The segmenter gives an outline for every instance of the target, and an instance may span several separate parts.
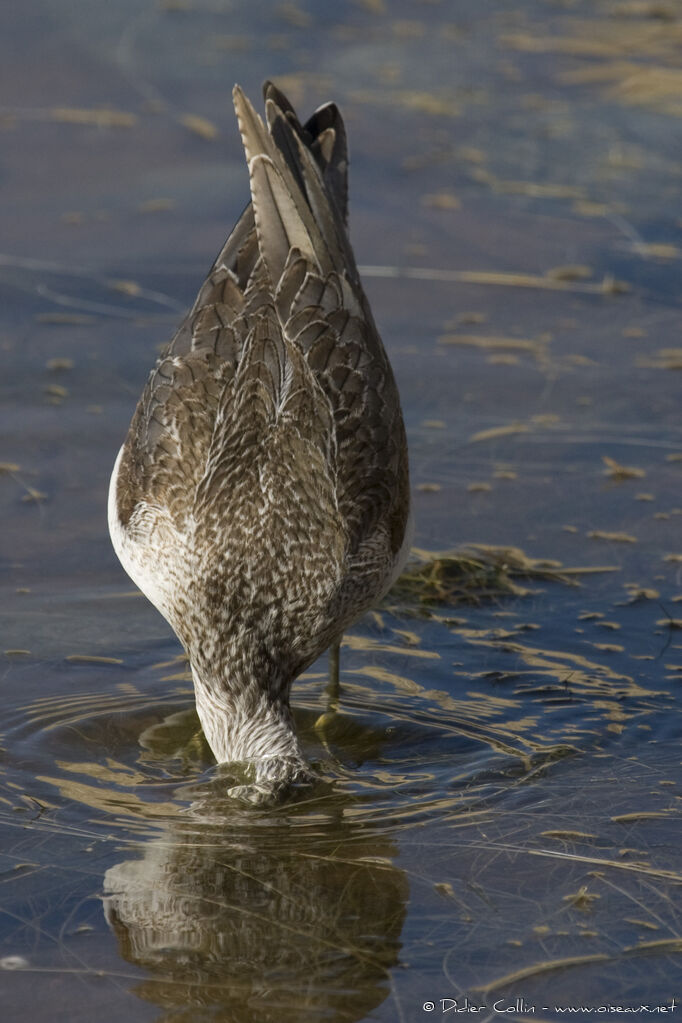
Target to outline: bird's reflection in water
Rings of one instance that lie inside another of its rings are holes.
[[[137,994],[167,1010],[163,1023],[205,1019],[235,1023],[358,1021],[385,999],[389,991],[389,970],[397,963],[408,893],[407,876],[391,862],[397,850],[391,840],[343,817],[351,807],[350,799],[332,795],[311,805],[266,813],[227,811],[218,796],[211,816],[211,800],[203,798],[200,811],[167,826],[163,833],[146,844],[139,859],[128,859],[110,868],[105,874],[105,912],[125,959],[149,971],[149,977],[136,988]]]

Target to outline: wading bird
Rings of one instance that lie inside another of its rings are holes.
[[[233,99],[249,169],[251,200],[216,260],[192,308],[149,377],[113,471],[109,496],[109,526],[114,548],[125,570],[171,625],[187,652],[193,676],[197,713],[217,762],[246,762],[252,781],[237,794],[254,800],[279,795],[311,774],[294,728],[289,703],[291,682],[327,648],[337,648],[342,632],[386,593],[402,568],[409,546],[409,484],[406,440],[397,386],[362,288],[347,232],[347,147],[343,121],[334,103],[323,106],[302,126],[288,100],[271,82],[264,89],[267,128],[238,86]]]

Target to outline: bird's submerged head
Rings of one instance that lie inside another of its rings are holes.
[[[247,805],[266,807],[274,806],[292,798],[297,791],[309,788],[319,777],[303,757],[274,756],[254,760],[243,765],[245,769],[246,779],[243,783],[231,785],[227,790],[229,797]]]

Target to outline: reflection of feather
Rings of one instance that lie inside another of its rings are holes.
[[[191,310],[149,378],[115,468],[110,493],[110,527],[115,548],[127,571],[170,622],[189,654],[196,688],[197,708],[210,744],[218,760],[252,759],[268,777],[302,769],[302,756],[291,725],[288,697],[291,681],[386,591],[404,560],[409,499],[406,443],[396,385],[361,286],[347,235],[347,152],[343,124],[335,105],[324,106],[302,127],[288,101],[272,84],[265,84],[267,128],[237,87],[235,105],[249,168],[252,199],[218,257]]]
[[[204,1005],[231,1008],[230,1018],[244,1022],[362,1018],[386,997],[386,974],[397,961],[408,893],[407,878],[391,861],[395,849],[375,835],[359,844],[335,829],[330,839],[310,835],[307,828],[276,828],[277,835],[266,836],[257,825],[245,831],[232,819],[227,827],[239,837],[228,844],[216,840],[215,829],[168,834],[145,845],[143,859],[123,861],[107,870],[104,880],[106,918],[117,937],[123,958],[152,973],[141,989],[145,998],[169,1008]]]

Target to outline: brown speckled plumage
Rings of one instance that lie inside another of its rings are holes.
[[[265,88],[267,130],[239,89],[235,89],[235,105],[250,172],[252,199],[215,263],[193,307],[148,379],[112,476],[109,517],[112,540],[123,566],[171,624],[190,657],[200,720],[217,760],[252,761],[260,788],[277,787],[307,772],[288,708],[290,683],[387,590],[404,561],[409,505],[407,450],[397,387],[362,289],[347,235],[347,159],[344,126],[335,105],[323,106],[302,128],[286,98],[269,82]]]

